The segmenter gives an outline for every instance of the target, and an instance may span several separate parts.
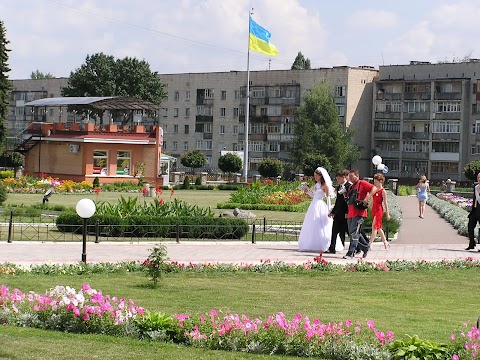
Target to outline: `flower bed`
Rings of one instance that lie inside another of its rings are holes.
[[[460,196],[457,196],[451,193],[438,193],[437,196],[438,198],[449,202],[468,211],[470,211],[473,205],[473,199]]]
[[[264,320],[234,313],[211,310],[206,314],[198,316],[187,314],[179,314],[172,316],[159,312],[153,313],[135,305],[134,301],[106,295],[84,283],[78,292],[73,288],[66,286],[57,286],[41,295],[32,291],[25,293],[17,289],[10,290],[6,285],[0,285],[0,324],[78,333],[95,333],[178,343],[216,350],[222,350],[269,354],[279,354],[327,359],[380,359],[429,358],[476,359],[480,343],[480,331],[477,327],[466,324],[451,334],[449,342],[444,344],[424,341],[415,336],[408,341],[395,340],[393,331],[380,331],[373,320],[362,322],[348,319],[340,322],[323,323],[318,319],[312,319],[299,313],[289,319],[282,312],[269,316]]]
[[[449,194],[440,193],[435,196],[429,196],[427,202],[437,213],[454,227],[460,235],[468,236],[468,211],[467,213],[468,206],[473,206],[468,203],[467,199],[459,197],[454,197]],[[477,236],[478,230],[475,228],[475,237]]]

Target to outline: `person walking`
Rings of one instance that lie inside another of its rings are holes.
[[[378,231],[386,251],[391,246],[386,239],[382,226],[383,214],[386,213],[387,222],[390,218],[388,207],[387,195],[385,190],[383,186],[385,180],[385,176],[380,173],[374,174],[374,185],[377,190],[375,192],[372,197],[372,232],[370,240],[371,245],[375,239]]]
[[[480,191],[479,187],[480,181],[480,172],[477,175],[477,183],[474,188],[473,198],[473,202],[472,207],[468,215],[468,224],[467,229],[468,227],[469,245],[465,250],[471,250],[475,249],[476,243],[474,235],[475,228],[480,221]]]
[[[330,246],[327,253],[336,254],[336,247],[337,237],[339,237],[344,248],[345,246],[346,233],[348,233],[348,226],[347,222],[348,206],[346,198],[347,190],[351,184],[348,180],[349,170],[342,170],[336,174],[336,179],[337,183],[336,192],[337,195],[334,206],[329,215],[333,220],[332,233]]]
[[[348,250],[345,256],[342,257],[345,259],[350,259],[354,257],[356,251],[357,245],[362,252],[363,250],[363,258],[365,258],[370,248],[368,240],[365,239],[361,231],[363,222],[367,215],[368,200],[373,194],[376,189],[375,189],[374,185],[364,180],[359,180],[359,172],[356,168],[349,171],[349,180],[352,184],[349,188],[347,193],[348,201],[348,209],[347,220],[350,242]]]
[[[303,190],[313,199],[306,213],[302,226],[298,242],[298,251],[312,251],[319,252],[321,257],[325,251],[329,248],[331,239],[332,225],[333,220],[329,217],[331,202],[331,197],[334,196],[334,190],[331,179],[327,171],[322,167],[318,167],[314,173],[315,184],[310,192],[307,187]]]
[[[417,197],[419,202],[419,218],[423,219],[424,217],[425,208],[426,202],[428,198],[428,192],[430,192],[429,183],[426,177],[427,176],[422,175],[420,179],[416,186],[417,193]]]

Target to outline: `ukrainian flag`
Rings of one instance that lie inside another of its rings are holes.
[[[260,26],[250,17],[249,32],[249,49],[258,52],[268,55],[276,56],[279,54],[277,48],[272,44],[270,42],[271,33],[267,30]]]

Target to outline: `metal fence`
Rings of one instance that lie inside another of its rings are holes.
[[[246,220],[249,226],[248,232],[239,237],[234,229],[220,229],[229,225],[195,225],[196,231],[192,234],[190,225],[175,224],[171,225],[159,225],[153,224],[129,226],[102,224],[88,224],[87,229],[87,241],[99,242],[104,241],[126,241],[130,242],[153,241],[226,241],[231,240],[256,242],[261,241],[298,241],[302,222],[268,220],[264,218]],[[56,216],[52,214],[43,214],[39,216],[17,215],[11,213],[0,213],[0,240],[9,242],[18,241],[74,242],[83,242],[83,225],[62,225],[63,231],[59,230],[56,225]],[[157,237],[159,227],[164,227],[169,236]],[[112,235],[111,227],[115,228],[115,236]]]

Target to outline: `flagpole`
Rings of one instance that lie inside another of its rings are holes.
[[[251,14],[249,10],[249,24],[248,39],[247,62],[247,75],[246,98],[245,122],[245,134],[244,157],[244,180],[247,184],[248,180],[248,145],[249,121],[249,100],[250,96],[249,83],[250,79],[249,68],[250,42],[250,18]]]

